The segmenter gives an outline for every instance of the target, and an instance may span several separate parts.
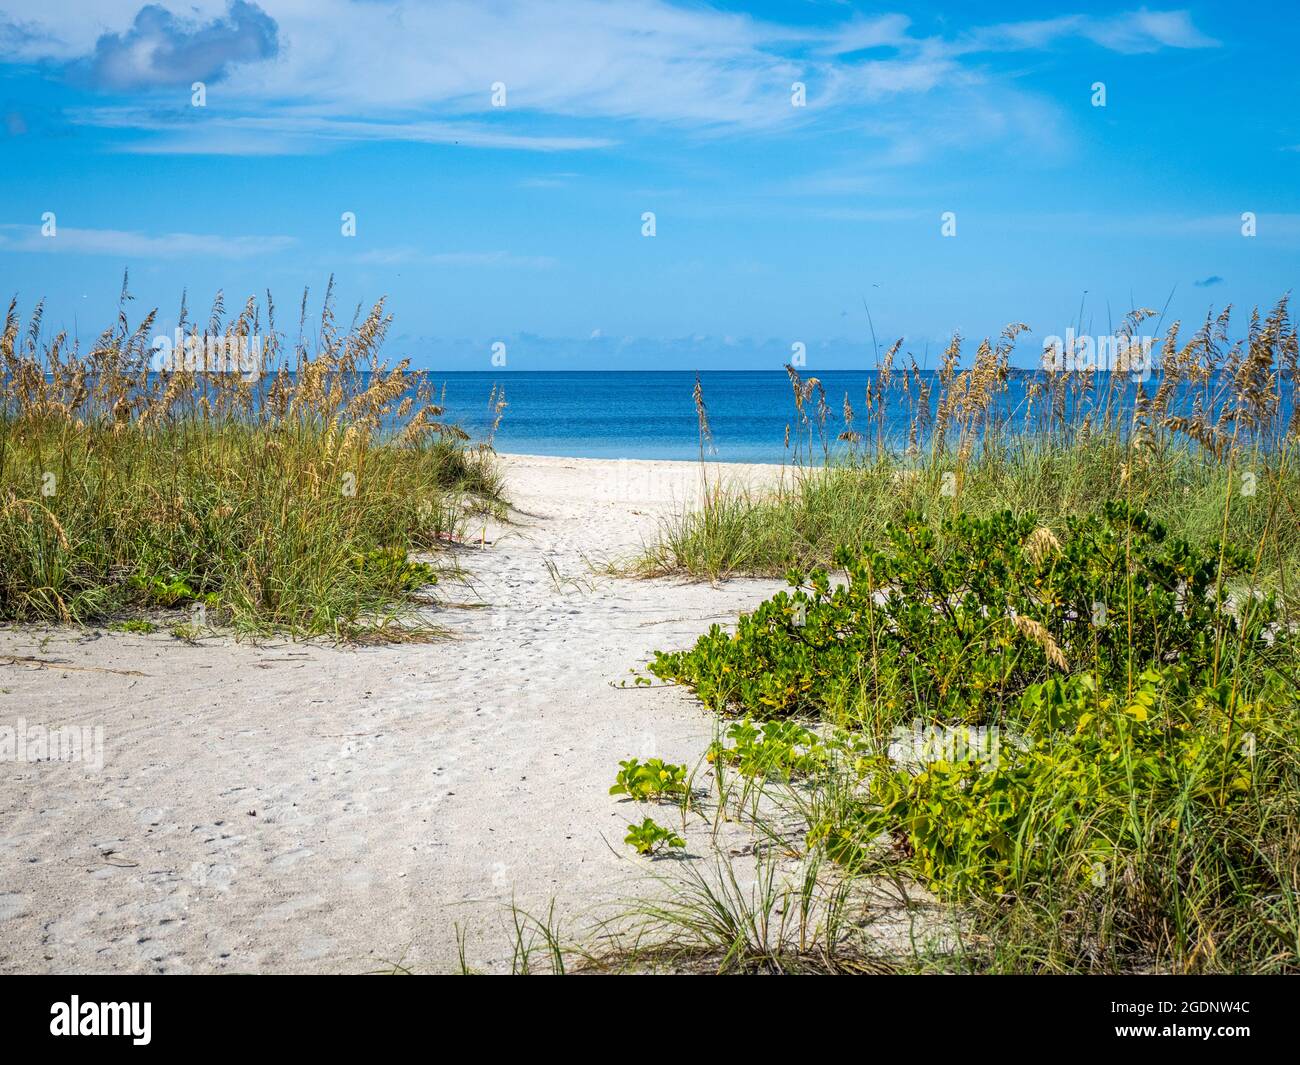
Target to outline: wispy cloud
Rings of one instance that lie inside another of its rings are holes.
[[[918,34],[904,14],[857,17],[828,25],[788,25],[704,6],[653,0],[449,0],[435,5],[416,0],[261,0],[224,6],[219,0],[194,0],[194,16],[184,20],[136,0],[92,0],[76,16],[45,0],[6,0],[15,30],[0,39],[0,58],[45,59],[95,71],[104,89],[166,87],[205,70],[215,77],[238,65],[221,87],[221,112],[165,118],[146,108],[86,111],[92,122],[133,128],[143,136],[120,149],[158,153],[241,152],[303,151],[315,146],[380,139],[547,151],[601,148],[619,140],[609,123],[647,123],[704,133],[720,131],[763,133],[823,122],[890,121],[880,113],[884,103],[946,92],[950,100],[991,79],[981,54],[1044,48],[1074,38],[1125,54],[1214,45],[1185,11],[1135,11],[1108,16],[1078,14],[978,28],[943,36]],[[791,85],[798,80],[807,85],[807,107],[791,106]],[[497,82],[505,87],[506,107],[493,108],[490,93]],[[1014,110],[1005,114],[1012,125],[1033,119]]]
[[[417,120],[369,120],[332,117],[297,109],[286,109],[267,117],[249,115],[213,118],[198,123],[190,110],[167,110],[132,107],[104,107],[78,110],[70,116],[76,124],[160,134],[156,139],[122,145],[119,150],[142,154],[176,155],[271,154],[300,154],[346,143],[396,141],[461,145],[472,147],[557,152],[607,147],[616,142],[605,138],[515,133],[488,129],[478,123]]]
[[[287,236],[222,236],[180,233],[151,235],[135,231],[57,227],[55,236],[43,236],[39,226],[15,224],[0,224],[0,251],[35,253],[67,253],[89,255],[104,255],[130,259],[165,259],[199,257],[226,259],[244,259],[283,251],[297,244],[295,238]]]
[[[980,29],[968,35],[958,47],[962,50],[997,51],[1046,48],[1062,40],[1083,39],[1109,50],[1130,54],[1155,52],[1163,48],[1195,49],[1218,46],[1219,42],[1198,30],[1187,10],[1151,11],[1144,9],[1111,16],[1071,15],[1047,19],[1002,24]]]
[[[882,223],[909,222],[926,216],[925,212],[915,208],[877,208],[830,207],[832,208],[815,208],[809,212],[812,216],[837,221]]]
[[[520,188],[561,188],[569,186],[572,182],[581,176],[575,172],[561,172],[553,174],[535,176],[523,179],[518,183]]]
[[[1208,214],[1182,214],[1144,211],[1139,213],[1118,211],[1105,213],[1023,213],[1015,216],[1014,223],[1021,231],[1061,234],[1086,230],[1092,233],[1170,238],[1194,238],[1201,241],[1219,240],[1249,244],[1253,239],[1264,244],[1278,242],[1293,244],[1300,240],[1300,212],[1257,212],[1256,237],[1243,237],[1241,215],[1230,211]],[[1009,226],[1014,219],[1006,218],[1005,223]]]
[[[545,256],[523,256],[505,251],[473,252],[431,252],[411,247],[376,248],[362,253],[355,258],[358,263],[383,266],[401,265],[473,267],[507,267],[529,269],[548,269],[556,265],[556,259]]]

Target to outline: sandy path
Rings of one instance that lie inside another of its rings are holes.
[[[254,647],[215,637],[192,647],[166,636],[21,629],[0,631],[0,655],[38,657],[68,668],[0,664],[0,725],[104,727],[103,769],[56,761],[0,761],[0,971],[364,971],[398,959],[423,972],[451,969],[456,957],[455,924],[466,928],[470,962],[489,970],[510,964],[505,908],[511,900],[539,912],[555,897],[562,912],[578,918],[643,889],[647,868],[620,843],[631,811],[606,794],[620,759],[635,755],[694,761],[712,735],[713,721],[677,688],[618,690],[609,686],[660,648],[683,646],[697,632],[755,605],[776,583],[738,580],[719,588],[664,580],[634,581],[595,575],[588,564],[628,555],[698,487],[695,464],[510,457],[507,477],[519,524],[485,531],[491,547],[461,553],[469,581],[441,588],[444,597],[483,608],[439,610],[436,620],[458,633],[454,642],[353,650],[277,641]],[[690,855],[709,854],[708,833],[689,831]],[[762,481],[773,469],[728,467],[730,475]]]

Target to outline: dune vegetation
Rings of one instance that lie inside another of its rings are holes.
[[[191,322],[182,305],[174,357],[159,371],[152,333],[156,311],[130,325],[126,285],[118,320],[83,351],[62,333],[41,343],[42,308],[38,305],[25,329],[12,302],[0,338],[0,620],[100,624],[176,610],[247,633],[277,631],[345,638],[411,636],[415,592],[436,583],[440,549],[456,538],[469,513],[499,506],[499,478],[490,446],[472,445],[458,428],[440,422],[441,408],[431,380],[380,360],[379,349],[389,324],[382,301],[342,329],[327,291],[314,336],[307,336],[305,293],[296,342],[285,343],[269,294],[264,307],[251,298],[237,314],[227,315],[219,295],[206,322]]]
[[[846,459],[799,470],[774,494],[738,494],[716,480],[699,508],[670,523],[640,567],[710,577],[736,572],[787,573],[789,586],[728,629],[716,625],[691,648],[660,651],[647,670],[661,682],[684,684],[725,722],[707,757],[716,774],[746,781],[728,816],[750,817],[769,837],[769,851],[798,856],[833,886],[834,922],[820,925],[817,951],[825,963],[865,958],[898,969],[992,972],[1289,972],[1300,969],[1300,667],[1296,626],[1297,486],[1292,457],[1300,424],[1285,398],[1297,364],[1297,339],[1283,302],[1230,344],[1225,313],[1181,347],[1170,329],[1159,375],[1126,406],[1116,399],[1121,382],[1086,373],[1038,379],[1014,427],[1005,408],[1008,342],[982,345],[971,369],[958,371],[955,342],[937,377],[938,403],[926,403],[930,381],[909,369],[894,401],[887,362],[868,396],[873,414],[892,401],[915,404],[910,438],[896,451],[854,426],[846,401]],[[752,936],[754,903],[711,890],[659,918],[674,930],[711,928],[708,946],[724,968],[798,968],[808,952]],[[946,932],[889,957],[845,900],[881,884],[947,913]],[[791,373],[801,433],[815,448],[827,408],[816,384]],[[776,910],[805,912],[816,891],[804,886],[762,894]],[[1178,391],[1193,392],[1190,412],[1173,406]]]
[[[830,398],[817,378],[802,379],[791,366],[792,414],[787,433],[788,472],[777,491],[757,492],[732,486],[722,469],[710,471],[702,504],[670,520],[633,569],[644,575],[673,573],[711,579],[742,574],[781,576],[790,568],[829,564],[837,548],[883,543],[885,527],[910,512],[922,512],[935,529],[945,517],[1031,511],[1048,525],[1093,512],[1104,500],[1123,497],[1195,544],[1205,546],[1221,536],[1246,547],[1267,540],[1265,567],[1279,580],[1300,560],[1300,520],[1296,466],[1290,459],[1300,427],[1300,411],[1291,400],[1297,358],[1296,339],[1285,298],[1267,316],[1253,315],[1247,336],[1230,343],[1228,311],[1210,319],[1183,343],[1177,322],[1166,330],[1155,377],[1135,384],[1129,372],[1063,372],[1034,374],[1023,388],[1011,388],[1010,351],[1023,326],[1010,326],[998,343],[982,342],[969,368],[961,369],[961,340],[954,338],[933,375],[899,361],[900,342],[883,354],[858,410],[845,395],[837,433]],[[697,390],[702,456],[708,439],[706,396]],[[1140,310],[1127,318],[1121,337],[1133,338],[1150,312]]]

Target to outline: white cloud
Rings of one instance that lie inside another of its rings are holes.
[[[1013,222],[1018,230],[1060,234],[1084,232],[1136,236],[1195,238],[1200,241],[1219,239],[1226,244],[1251,244],[1241,236],[1241,212],[1226,211],[1216,214],[1182,214],[1147,212],[1139,214],[1113,213],[1104,214],[1063,212],[1059,213],[1041,212],[1018,214]],[[1282,242],[1293,244],[1300,239],[1300,213],[1258,211],[1258,239],[1259,243]]]
[[[816,50],[822,54],[839,55],[886,46],[895,46],[907,40],[910,20],[907,16],[899,14],[889,14],[871,18],[857,18],[843,27],[839,27],[830,33]]]
[[[74,13],[47,0],[5,0],[12,32],[0,33],[0,58],[73,63],[106,50],[126,65],[122,78],[152,84],[172,68],[157,57],[215,64],[231,73],[209,91],[209,110],[196,116],[184,91],[153,95],[154,109],[96,109],[82,113],[88,121],[137,129],[143,136],[123,149],[161,153],[296,152],[344,141],[409,140],[493,148],[563,151],[608,147],[610,120],[692,130],[761,132],[819,122],[843,123],[849,115],[879,119],[883,104],[981,84],[991,76],[970,59],[973,54],[1039,48],[1079,38],[1122,53],[1215,44],[1196,28],[1187,12],[1139,10],[1111,16],[1073,15],[980,28],[947,37],[918,35],[904,14],[856,17],[829,26],[783,25],[742,14],[663,0],[462,0],[258,0],[257,9],[275,24],[277,51],[264,56],[266,38],[233,30],[256,21],[248,4],[240,23],[223,0],[186,0],[186,21],[154,14],[140,30],[141,0],[89,0]],[[791,107],[791,82],[808,84],[808,107]],[[506,85],[507,108],[490,106],[491,85]],[[144,58],[121,45],[132,40],[146,45]]]
[[[388,266],[408,264],[425,266],[498,267],[504,266],[526,269],[550,269],[557,261],[547,256],[523,256],[504,251],[476,252],[430,252],[410,247],[373,249],[362,253],[356,257],[356,261],[363,264]]]
[[[43,236],[38,225],[0,224],[0,252],[71,253],[89,255],[109,255],[122,258],[159,259],[202,257],[226,259],[241,259],[275,253],[292,247],[297,241],[289,236],[239,236],[229,237],[180,233],[150,235],[134,231],[77,228],[57,226],[55,236]]]
[[[1155,52],[1164,47],[1186,49],[1215,47],[1219,42],[1197,30],[1187,10],[1153,11],[1143,9],[1111,16],[1075,15],[1005,24],[982,28],[968,35],[958,48],[963,51],[993,51],[1046,48],[1061,40],[1083,39],[1113,51],[1130,54]]]
[[[141,7],[128,31],[99,36],[92,54],[78,63],[78,69],[94,86],[116,90],[161,86],[189,86],[194,80],[217,81],[225,76],[230,65],[265,60],[278,53],[277,24],[255,3],[248,0],[233,0],[228,16],[207,22],[181,19],[157,3]]]
[[[562,172],[552,174],[527,178],[522,180],[518,183],[520,188],[530,188],[547,189],[568,187],[573,181],[579,179],[580,175],[573,172]]]
[[[148,154],[293,154],[309,152],[330,145],[371,141],[403,141],[551,152],[607,147],[615,142],[605,138],[522,134],[485,128],[482,123],[415,120],[376,121],[323,115],[289,107],[269,116],[241,115],[196,121],[192,114],[177,114],[135,107],[105,107],[74,111],[71,116],[74,122],[101,127],[153,132],[162,135],[156,139],[128,146],[122,150]]]
[[[1215,47],[1220,43],[1204,34],[1195,27],[1187,11],[1154,12],[1144,10],[1108,19],[1090,19],[1083,32],[1085,36],[1104,47],[1121,52],[1153,52],[1161,47],[1184,48]]]

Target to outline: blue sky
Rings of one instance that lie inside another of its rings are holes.
[[[92,336],[112,320],[124,267],[139,309],[157,305],[168,327],[184,288],[200,308],[221,288],[230,307],[270,288],[288,325],[308,284],[315,302],[333,272],[344,307],[386,296],[395,320],[387,353],[441,369],[489,369],[492,343],[506,343],[508,369],[774,367],[805,343],[809,368],[869,366],[874,360],[865,302],[882,345],[898,337],[930,363],[954,329],[973,340],[1020,320],[1033,327],[1016,361],[1032,364],[1044,336],[1078,325],[1102,335],[1133,305],[1169,308],[1168,319],[1199,321],[1212,306],[1269,304],[1296,284],[1300,259],[1300,120],[1297,115],[1300,10],[1293,2],[1149,6],[1066,4],[667,3],[660,0],[418,3],[411,0],[310,0],[174,3],[0,0],[0,293],[48,301],[46,325]],[[1242,213],[1255,213],[1256,236],[1242,236]],[[343,212],[356,214],[356,236],[341,234]],[[793,83],[806,85],[806,107],[792,105]],[[956,236],[942,236],[943,213],[955,214]],[[194,82],[204,83],[207,106],[193,107]],[[655,212],[655,236],[642,236],[645,211]],[[55,236],[41,235],[44,213],[54,212]],[[493,106],[492,84],[505,85],[505,107]]]

